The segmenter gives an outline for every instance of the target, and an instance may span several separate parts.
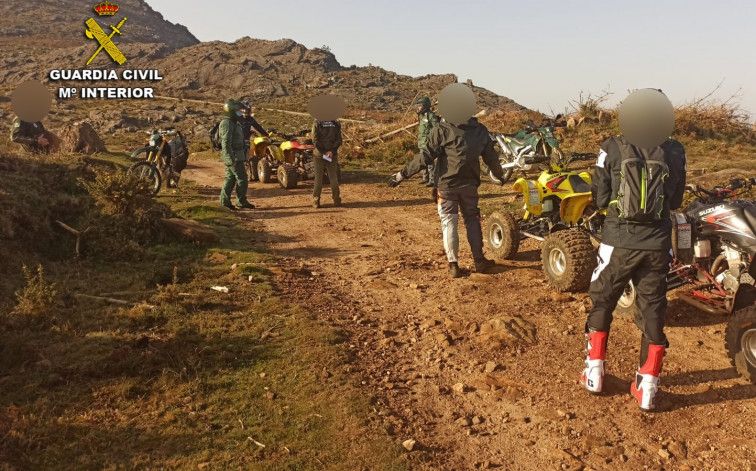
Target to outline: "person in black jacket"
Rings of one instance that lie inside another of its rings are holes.
[[[435,184],[434,192],[442,225],[444,246],[449,264],[449,272],[452,278],[459,277],[458,257],[459,243],[457,228],[460,209],[463,216],[468,240],[474,259],[476,272],[485,272],[495,266],[494,262],[485,258],[483,252],[483,242],[478,203],[478,188],[481,182],[480,175],[480,156],[496,177],[501,177],[503,173],[494,144],[486,127],[475,118],[471,118],[472,112],[463,113],[458,118],[444,112],[444,98],[449,102],[468,101],[467,92],[452,89],[452,96],[446,95],[443,90],[439,98],[439,108],[445,120],[431,129],[426,146],[419,155],[399,172],[391,176],[388,185],[394,188],[404,180],[435,163]],[[471,112],[475,107],[474,95],[469,90],[469,100],[472,100]]]
[[[312,141],[314,146],[313,155],[314,170],[315,174],[314,180],[313,203],[313,207],[320,208],[320,199],[324,174],[324,170],[328,173],[334,206],[338,207],[342,204],[340,194],[338,175],[338,150],[342,143],[341,125],[338,120],[315,120],[311,133]]]
[[[613,312],[628,283],[632,281],[637,295],[636,301],[641,317],[635,320],[642,333],[639,369],[630,390],[643,410],[653,410],[662,360],[668,344],[663,331],[666,306],[666,280],[672,258],[670,211],[681,207],[686,180],[686,157],[683,145],[667,137],[675,125],[672,104],[660,91],[647,89],[634,92],[620,107],[620,124],[624,135],[607,139],[601,146],[592,181],[594,203],[607,212],[598,254],[598,265],[593,274],[589,292],[593,305],[586,322],[587,355],[581,381],[589,392],[598,393],[602,391],[606,347]],[[632,106],[651,106],[651,116]],[[633,120],[646,129],[633,125]],[[648,134],[660,134],[655,138]]]

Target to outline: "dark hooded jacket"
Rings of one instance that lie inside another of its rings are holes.
[[[481,184],[480,156],[496,177],[500,177],[504,174],[499,161],[499,156],[494,147],[494,143],[486,127],[475,118],[470,118],[466,124],[457,126],[444,121],[432,128],[429,134],[427,146],[421,150],[420,154],[401,171],[403,177],[408,178],[417,173],[424,168],[435,163],[435,180],[438,190],[448,190],[472,186],[477,187]]]

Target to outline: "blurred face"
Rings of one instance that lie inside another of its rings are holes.
[[[241,112],[243,117],[249,117],[250,113],[250,110],[246,108],[243,108]]]
[[[418,104],[417,106],[416,104],[416,111],[417,113],[421,113],[423,109],[423,105],[422,104]]]

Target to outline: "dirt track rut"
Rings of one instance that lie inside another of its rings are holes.
[[[371,420],[387,428],[399,443],[411,438],[418,442],[410,457],[414,469],[738,469],[753,469],[756,458],[756,388],[737,376],[725,355],[723,335],[726,319],[692,309],[672,298],[669,309],[667,333],[671,343],[661,380],[661,411],[652,415],[640,412],[628,393],[637,363],[640,334],[630,319],[616,318],[609,342],[605,393],[590,397],[578,384],[584,346],[583,328],[588,301],[584,294],[557,294],[546,285],[540,267],[538,243],[526,241],[514,261],[504,261],[495,275],[466,274],[462,279],[448,279],[437,215],[425,189],[412,179],[395,190],[386,188],[381,176],[368,172],[346,172],[347,182],[342,188],[343,208],[332,208],[328,190],[324,190],[322,209],[310,207],[311,182],[300,183],[297,189],[285,191],[276,184],[251,184],[250,198],[259,208],[244,215],[264,221],[268,248],[284,266],[299,267],[298,274],[285,274],[278,285],[296,287],[284,296],[311,309],[321,320],[340,326],[349,336],[349,346],[357,359],[353,372],[356,383],[377,399]],[[185,172],[185,178],[219,188],[223,175],[216,162],[198,160]],[[484,184],[482,203],[495,205],[504,198]],[[468,269],[472,263],[461,226],[461,266]]]

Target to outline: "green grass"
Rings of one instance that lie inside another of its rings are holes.
[[[4,250],[14,249],[14,266],[6,265],[5,301],[0,312],[0,469],[259,469],[263,470],[360,469],[406,470],[407,466],[400,444],[369,424],[370,402],[351,373],[353,359],[346,345],[347,335],[303,307],[287,304],[280,299],[280,289],[269,268],[276,260],[250,241],[263,227],[206,204],[196,188],[184,187],[178,195],[159,197],[179,215],[209,223],[221,232],[221,243],[205,246],[167,239],[144,246],[138,256],[103,257],[86,251],[79,262],[73,260],[72,240],[50,228],[48,210],[31,211],[20,222],[42,224],[42,234],[58,244],[44,249],[19,228],[17,219],[9,219],[13,234],[4,236]],[[14,314],[11,293],[23,287],[20,262],[35,268],[37,260],[44,264],[46,282],[55,282],[55,307],[33,315]],[[52,183],[48,198],[63,198],[71,163],[63,156],[60,163],[49,167],[20,159],[12,164],[35,172],[20,174],[23,182],[2,187],[8,196],[22,193],[22,184]],[[115,169],[124,165],[125,153],[96,157],[98,167]],[[132,307],[79,297],[75,294],[110,297],[139,303]],[[84,213],[69,211],[54,216],[76,222]],[[228,286],[229,294],[211,290],[211,286]],[[57,174],[59,183],[47,178]]]

